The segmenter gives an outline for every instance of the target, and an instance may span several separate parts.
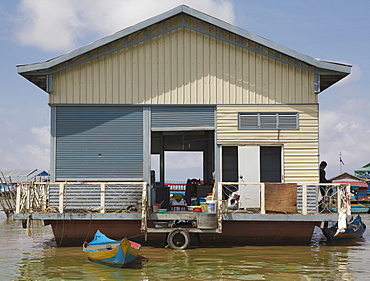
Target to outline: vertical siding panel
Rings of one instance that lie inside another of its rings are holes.
[[[289,74],[288,83],[288,88],[289,86],[288,93],[288,103],[293,103],[295,100],[296,96],[296,92],[295,74],[295,70],[294,66],[290,65],[288,65],[288,76]]]
[[[269,62],[269,58],[266,56],[262,56],[262,103],[264,104],[268,104],[269,102]]]
[[[277,61],[271,58],[268,58],[269,71],[268,72],[268,82],[269,80],[268,87],[268,94],[269,98],[268,99],[268,103],[276,104],[276,63],[274,63]]]
[[[295,88],[296,94],[295,99],[294,99],[296,103],[301,103],[303,102],[302,91],[302,70],[298,68],[295,68]]]
[[[133,93],[132,84],[132,48],[128,47],[125,53],[126,61],[125,60],[126,69],[125,74],[126,85],[125,89],[126,89],[125,93],[126,99],[126,103],[128,104],[132,103],[132,97]]]
[[[63,103],[62,98],[64,94],[65,96],[67,87],[66,75],[66,71],[64,70],[60,72],[59,78],[61,86],[59,90],[58,95],[55,99],[55,102],[59,103]]]
[[[229,103],[234,104],[236,103],[236,72],[237,74],[236,65],[236,56],[235,51],[236,53],[236,49],[235,45],[231,44],[229,44],[229,64],[228,62],[229,70]]]
[[[127,94],[126,89],[126,56],[125,58],[126,51],[124,50],[120,50],[119,53],[119,59],[120,77],[120,85],[119,90],[120,88],[120,94],[119,101],[121,104],[125,104],[126,102],[126,98]]]
[[[79,70],[80,66],[78,65],[71,68],[71,74],[73,82],[72,83],[72,90],[68,95],[67,94],[68,98],[67,102],[70,103],[70,102],[75,103],[79,103],[80,101],[80,74]]]
[[[275,65],[275,99],[276,103],[281,104],[282,102],[282,94],[283,96],[282,89],[282,64],[280,61],[276,60]]]
[[[120,71],[119,64],[119,59],[118,52],[114,52],[112,55],[112,103],[117,104],[119,103],[119,89],[120,83],[119,79],[120,75],[119,69]]]
[[[288,103],[289,101],[289,77],[288,64],[284,63],[282,63],[281,71],[282,73],[282,103]]]
[[[229,104],[230,102],[230,44],[226,42],[222,42],[223,46],[223,62],[222,69],[223,73],[222,92],[222,103]]]
[[[249,51],[250,58],[249,63],[249,69],[250,93],[250,98],[249,103],[254,104],[252,103],[256,103],[256,53],[251,51]]]
[[[176,31],[172,31],[171,42],[171,90],[172,94],[171,95],[173,104],[177,104],[178,102],[177,79],[178,81],[178,67],[179,69],[178,60],[178,47],[177,43],[178,37],[178,32]]]
[[[93,68],[93,76],[94,74],[93,80],[94,86],[93,88],[92,103],[98,103],[99,101],[99,90],[100,86],[99,71],[99,60],[97,59],[95,59],[92,64]]]
[[[221,41],[217,40],[216,42],[217,58],[217,66],[216,64],[217,72],[217,79],[215,97],[215,103],[224,103],[223,98],[223,58],[223,44]]]
[[[190,31],[188,30],[184,30],[184,98],[183,103],[185,104],[189,104],[191,100],[190,99],[190,91],[191,91],[190,87],[190,83],[191,61],[191,38]]]
[[[258,104],[262,104],[263,101],[262,96],[262,87],[263,89],[262,80],[262,59],[260,54],[256,54],[256,65],[255,69],[256,73],[256,101],[254,101]]]
[[[210,41],[210,69],[209,67],[210,73],[210,80],[209,99],[209,103],[211,104],[215,104],[217,100],[217,87],[218,79],[217,74],[218,76],[217,68],[219,57],[218,59],[217,52],[217,40],[211,36]]]
[[[316,98],[317,98],[317,94],[314,93],[314,74],[309,72],[308,73],[308,90],[309,96],[308,103],[316,103],[318,102]]]
[[[215,94],[216,96],[215,103],[224,103],[223,96],[222,86],[223,78],[223,72],[222,74],[223,68],[223,62],[222,45],[222,41],[221,43],[218,39],[216,42],[216,55],[217,59],[216,70],[217,83],[216,84],[216,90]]]
[[[249,52],[251,52],[247,50],[243,50],[243,57],[242,55],[243,61],[243,67],[242,71],[243,75],[243,82],[242,80],[243,86],[243,90],[242,95],[243,93],[243,98],[242,103],[246,104],[250,103],[250,97],[251,93],[250,88],[250,65]]]
[[[191,29],[190,34],[190,84],[189,82],[190,86],[189,98],[188,103],[195,104],[197,103],[196,95],[197,93],[197,81],[196,83],[197,75],[197,64],[198,60],[197,55],[197,32]]]
[[[66,83],[67,87],[65,92],[64,92],[62,97],[61,98],[62,103],[67,103],[72,102],[72,98],[71,98],[73,94],[73,85],[74,81],[73,80],[73,71],[71,70],[65,72],[66,74]]]
[[[240,48],[236,48],[236,78],[235,76],[236,84],[236,103],[241,104],[243,103],[243,50]]]
[[[132,93],[131,98],[132,96],[132,103],[136,104],[139,103],[139,96],[138,98],[139,92],[139,87],[138,83],[139,77],[139,69],[138,65],[139,61],[139,48],[136,44],[136,46],[130,49],[132,49],[132,76],[131,80],[132,86]]]
[[[153,41],[152,39],[144,45],[144,51],[145,61],[144,68],[146,68],[142,71],[145,71],[145,89],[143,94],[144,96],[145,102],[151,104],[152,102],[152,87],[153,83],[152,78],[152,58],[151,53],[152,51],[151,46],[151,42]]]
[[[308,72],[304,70],[302,70],[302,82],[301,80],[302,86],[302,102],[304,103],[308,103],[309,99],[311,95],[311,91],[310,93],[308,85],[309,77]]]
[[[99,78],[100,82],[99,87],[99,96],[98,103],[105,104],[106,102],[106,79],[105,75],[106,75],[106,60],[105,56],[98,58],[99,62]]]
[[[178,53],[177,58],[178,58],[177,79],[177,96],[178,96],[177,100],[178,104],[183,104],[184,100],[184,66],[185,68],[184,57],[185,53],[184,48],[184,32],[185,34],[184,28],[181,28],[179,32],[178,33],[178,40],[177,44],[178,48],[177,49]]]
[[[93,103],[94,99],[94,84],[95,86],[94,79],[94,70],[93,61],[88,61],[86,65],[87,71],[87,81],[88,79],[87,86],[87,93],[86,102],[89,103]]]
[[[110,54],[106,56],[105,62],[106,72],[104,77],[106,86],[105,91],[106,91],[104,95],[106,98],[105,102],[108,104],[114,103],[113,102],[113,59],[112,61],[113,54]]]
[[[168,33],[164,35],[163,36],[163,53],[164,59],[163,70],[164,68],[163,75],[164,73],[163,82],[163,99],[165,104],[172,104],[171,91],[170,87],[172,74],[171,67],[171,59],[170,42],[169,38],[170,34]]]
[[[79,103],[86,103],[86,90],[87,76],[86,71],[87,73],[86,64],[81,64],[80,67],[79,71],[80,73],[80,78],[79,83],[80,87],[79,94],[80,98],[79,99]]]
[[[159,81],[158,80],[159,76],[158,55],[158,40],[156,37],[152,42],[151,48],[152,48],[151,52],[152,66],[151,70],[152,80],[151,94],[153,104],[158,104],[159,97],[158,86]]]
[[[196,77],[195,77],[197,85],[196,86],[196,92],[194,93],[196,98],[196,103],[199,104],[204,104],[204,85],[205,81],[204,77],[205,73],[204,66],[205,61],[204,56],[204,47],[205,49],[204,42],[204,35],[201,33],[196,33],[197,43],[197,69],[196,73],[197,73]]]
[[[164,64],[165,64],[164,44],[164,43],[162,35],[158,40],[158,66],[158,102],[159,104],[163,104],[165,103],[164,94],[165,73],[165,68]]]
[[[202,103],[204,104],[208,104],[210,103],[210,99],[211,79],[211,75],[210,58],[211,54],[210,37],[208,36],[204,36],[204,42],[203,53],[202,55],[204,60],[203,79],[203,99]]]
[[[58,98],[59,99],[60,98],[62,89],[62,79],[63,77],[60,72],[53,74],[53,78],[52,83],[53,87],[53,91],[49,96],[49,101],[51,104],[59,102]]]
[[[145,90],[146,82],[145,84],[146,78],[145,59],[145,47],[143,42],[142,42],[138,44],[138,74],[137,78],[138,90],[137,97],[138,95],[138,103],[141,104],[145,103]]]

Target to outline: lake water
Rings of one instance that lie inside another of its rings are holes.
[[[178,251],[164,248],[143,247],[137,260],[129,268],[114,268],[93,263],[87,260],[80,247],[62,248],[57,248],[53,241],[51,228],[34,223],[30,238],[19,221],[8,220],[2,211],[0,217],[0,280],[200,280],[331,280],[370,280],[370,230],[366,231],[364,237],[355,241],[336,243],[324,242],[325,238],[321,235],[320,231],[315,231],[312,246],[273,246],[269,247],[255,246],[227,248],[202,248],[182,250]],[[370,215],[362,215],[364,222],[370,227]]]

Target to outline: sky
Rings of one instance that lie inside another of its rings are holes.
[[[370,135],[370,58],[369,54],[370,46],[370,1],[366,0],[312,0],[306,1],[284,0],[201,0],[180,1],[176,0],[27,0],[16,1],[0,0],[0,127],[1,131],[0,146],[0,170],[19,169],[34,169],[49,170],[50,156],[50,111],[48,105],[48,95],[18,74],[15,65],[40,62],[53,58],[164,12],[179,5],[184,4],[281,45],[315,58],[353,65],[351,74],[340,82],[319,94],[320,113],[319,158],[328,162],[327,173],[328,178],[335,176],[342,172],[350,173],[370,162],[370,145],[368,144]],[[173,157],[173,166],[182,169],[185,162]],[[188,170],[196,169],[200,161],[191,161]],[[340,153],[344,164],[339,161]]]

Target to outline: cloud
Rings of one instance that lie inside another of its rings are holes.
[[[5,169],[17,169],[34,168],[48,170],[50,159],[50,126],[36,127],[32,127],[27,133],[19,127],[10,123],[4,129],[4,136],[10,136],[8,137],[4,137],[0,140],[2,160],[0,164],[0,170]],[[28,135],[25,139],[24,135]]]
[[[30,130],[37,142],[43,145],[49,146],[50,144],[50,126],[45,126],[41,127],[32,127]]]
[[[32,46],[47,51],[67,51],[75,48],[91,37],[95,40],[113,33],[144,20],[162,13],[179,5],[184,4],[231,23],[235,22],[235,17],[232,2],[225,0],[190,0],[186,1],[176,0],[144,0],[140,1],[128,0],[81,0],[77,1],[73,0],[53,0],[51,5],[49,0],[22,0],[18,7],[18,27],[16,36],[22,44]]]
[[[342,153],[342,158],[345,164],[342,168],[342,172],[344,171],[353,174],[354,170],[361,167],[369,162],[370,148],[366,141],[370,133],[370,128],[367,121],[370,120],[370,112],[366,109],[370,107],[370,101],[365,102],[359,99],[352,99],[347,101],[339,107],[332,110],[323,110],[320,114],[320,160],[325,160],[332,165],[327,167],[329,177],[334,176],[340,173],[339,153]]]
[[[337,87],[353,83],[361,80],[362,78],[362,73],[361,69],[359,65],[353,65],[351,69],[351,74],[347,76],[343,79],[339,81],[336,85]]]

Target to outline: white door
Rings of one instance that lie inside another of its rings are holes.
[[[238,146],[238,166],[239,182],[254,183],[260,183],[260,146]],[[260,208],[260,185],[248,185],[240,185],[239,188],[240,197],[239,208]]]

